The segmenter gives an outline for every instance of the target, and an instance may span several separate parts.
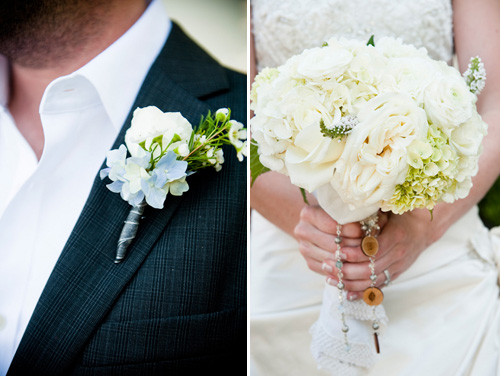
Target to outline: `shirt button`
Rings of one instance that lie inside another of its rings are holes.
[[[6,318],[2,315],[0,315],[0,330],[3,330],[5,328],[6,324]]]

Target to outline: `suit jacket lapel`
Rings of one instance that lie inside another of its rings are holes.
[[[9,370],[9,374],[29,374],[29,370],[37,369],[39,375],[64,373],[75,361],[90,336],[112,306],[122,290],[135,273],[182,200],[182,197],[168,196],[163,211],[147,208],[136,238],[129,250],[127,257],[121,264],[113,264],[117,240],[130,207],[119,195],[109,191],[97,176],[91,193],[76,225],[44,289]],[[200,117],[208,111],[208,106],[196,98],[227,88],[224,70],[204,52],[185,36],[179,28],[174,24],[166,44],[150,71],[137,98],[133,108],[155,105],[164,111],[179,111],[193,124],[198,124]],[[124,142],[124,135],[132,117],[132,110],[115,143],[114,149]]]

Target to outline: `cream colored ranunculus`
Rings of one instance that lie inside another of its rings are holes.
[[[389,58],[408,57],[420,57],[427,58],[427,50],[424,48],[417,48],[410,44],[404,44],[401,38],[396,39],[389,37],[385,37],[376,41],[376,49],[380,51],[383,55]]]
[[[479,152],[482,140],[487,131],[487,126],[475,110],[470,120],[453,129],[450,136],[450,142],[460,155],[469,156],[474,156],[479,154]]]
[[[471,92],[460,75],[450,70],[448,74],[438,79],[435,79],[426,89],[424,93],[424,104],[427,115],[430,122],[437,125],[448,136],[453,129],[461,124],[470,120],[474,111],[475,96]]]
[[[352,52],[353,54],[353,58],[346,70],[345,76],[366,84],[377,86],[384,71],[387,64],[387,59],[376,49],[361,45],[354,48]]]
[[[437,75],[433,61],[425,58],[415,57],[411,58],[405,57],[395,58],[388,60],[387,69],[381,79],[381,83],[379,84],[379,88],[382,93],[386,92],[407,93],[414,99],[419,106],[423,106],[424,97],[424,93],[427,86],[431,84]]]
[[[296,66],[296,70],[298,77],[304,77],[308,79],[315,79],[329,77],[337,77],[341,75],[348,66],[352,59],[352,54],[349,50],[338,44],[332,42],[331,41],[327,47],[319,47],[311,49],[301,55],[302,58],[298,62]]]

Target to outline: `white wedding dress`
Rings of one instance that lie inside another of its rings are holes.
[[[475,207],[453,225],[439,241],[423,252],[414,264],[388,287],[384,288],[384,306],[389,320],[387,328],[380,338],[381,351],[369,375],[467,375],[480,376],[499,375],[500,321],[497,256],[500,251],[500,232],[488,232],[482,224]],[[395,36],[418,47],[426,47],[431,57],[451,63],[453,54],[452,13],[451,0],[294,0],[252,0],[252,19],[258,69],[282,64],[291,56],[307,48],[321,45],[324,41],[333,35],[366,40],[373,34],[376,40],[384,36]],[[324,371],[318,369],[310,350],[311,338],[309,328],[318,318],[325,286],[324,278],[310,271],[299,252],[296,241],[253,211],[251,226],[251,376],[294,375],[326,375]]]

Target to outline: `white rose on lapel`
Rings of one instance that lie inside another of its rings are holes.
[[[163,113],[159,108],[152,106],[142,108],[137,108],[134,112],[131,126],[127,131],[125,137],[125,142],[129,151],[132,156],[139,156],[141,149],[149,150],[154,142],[158,143],[160,147],[156,148],[155,153],[160,154],[162,150],[174,151],[181,156],[186,156],[189,152],[188,143],[193,131],[191,124],[178,112],[171,112]]]

